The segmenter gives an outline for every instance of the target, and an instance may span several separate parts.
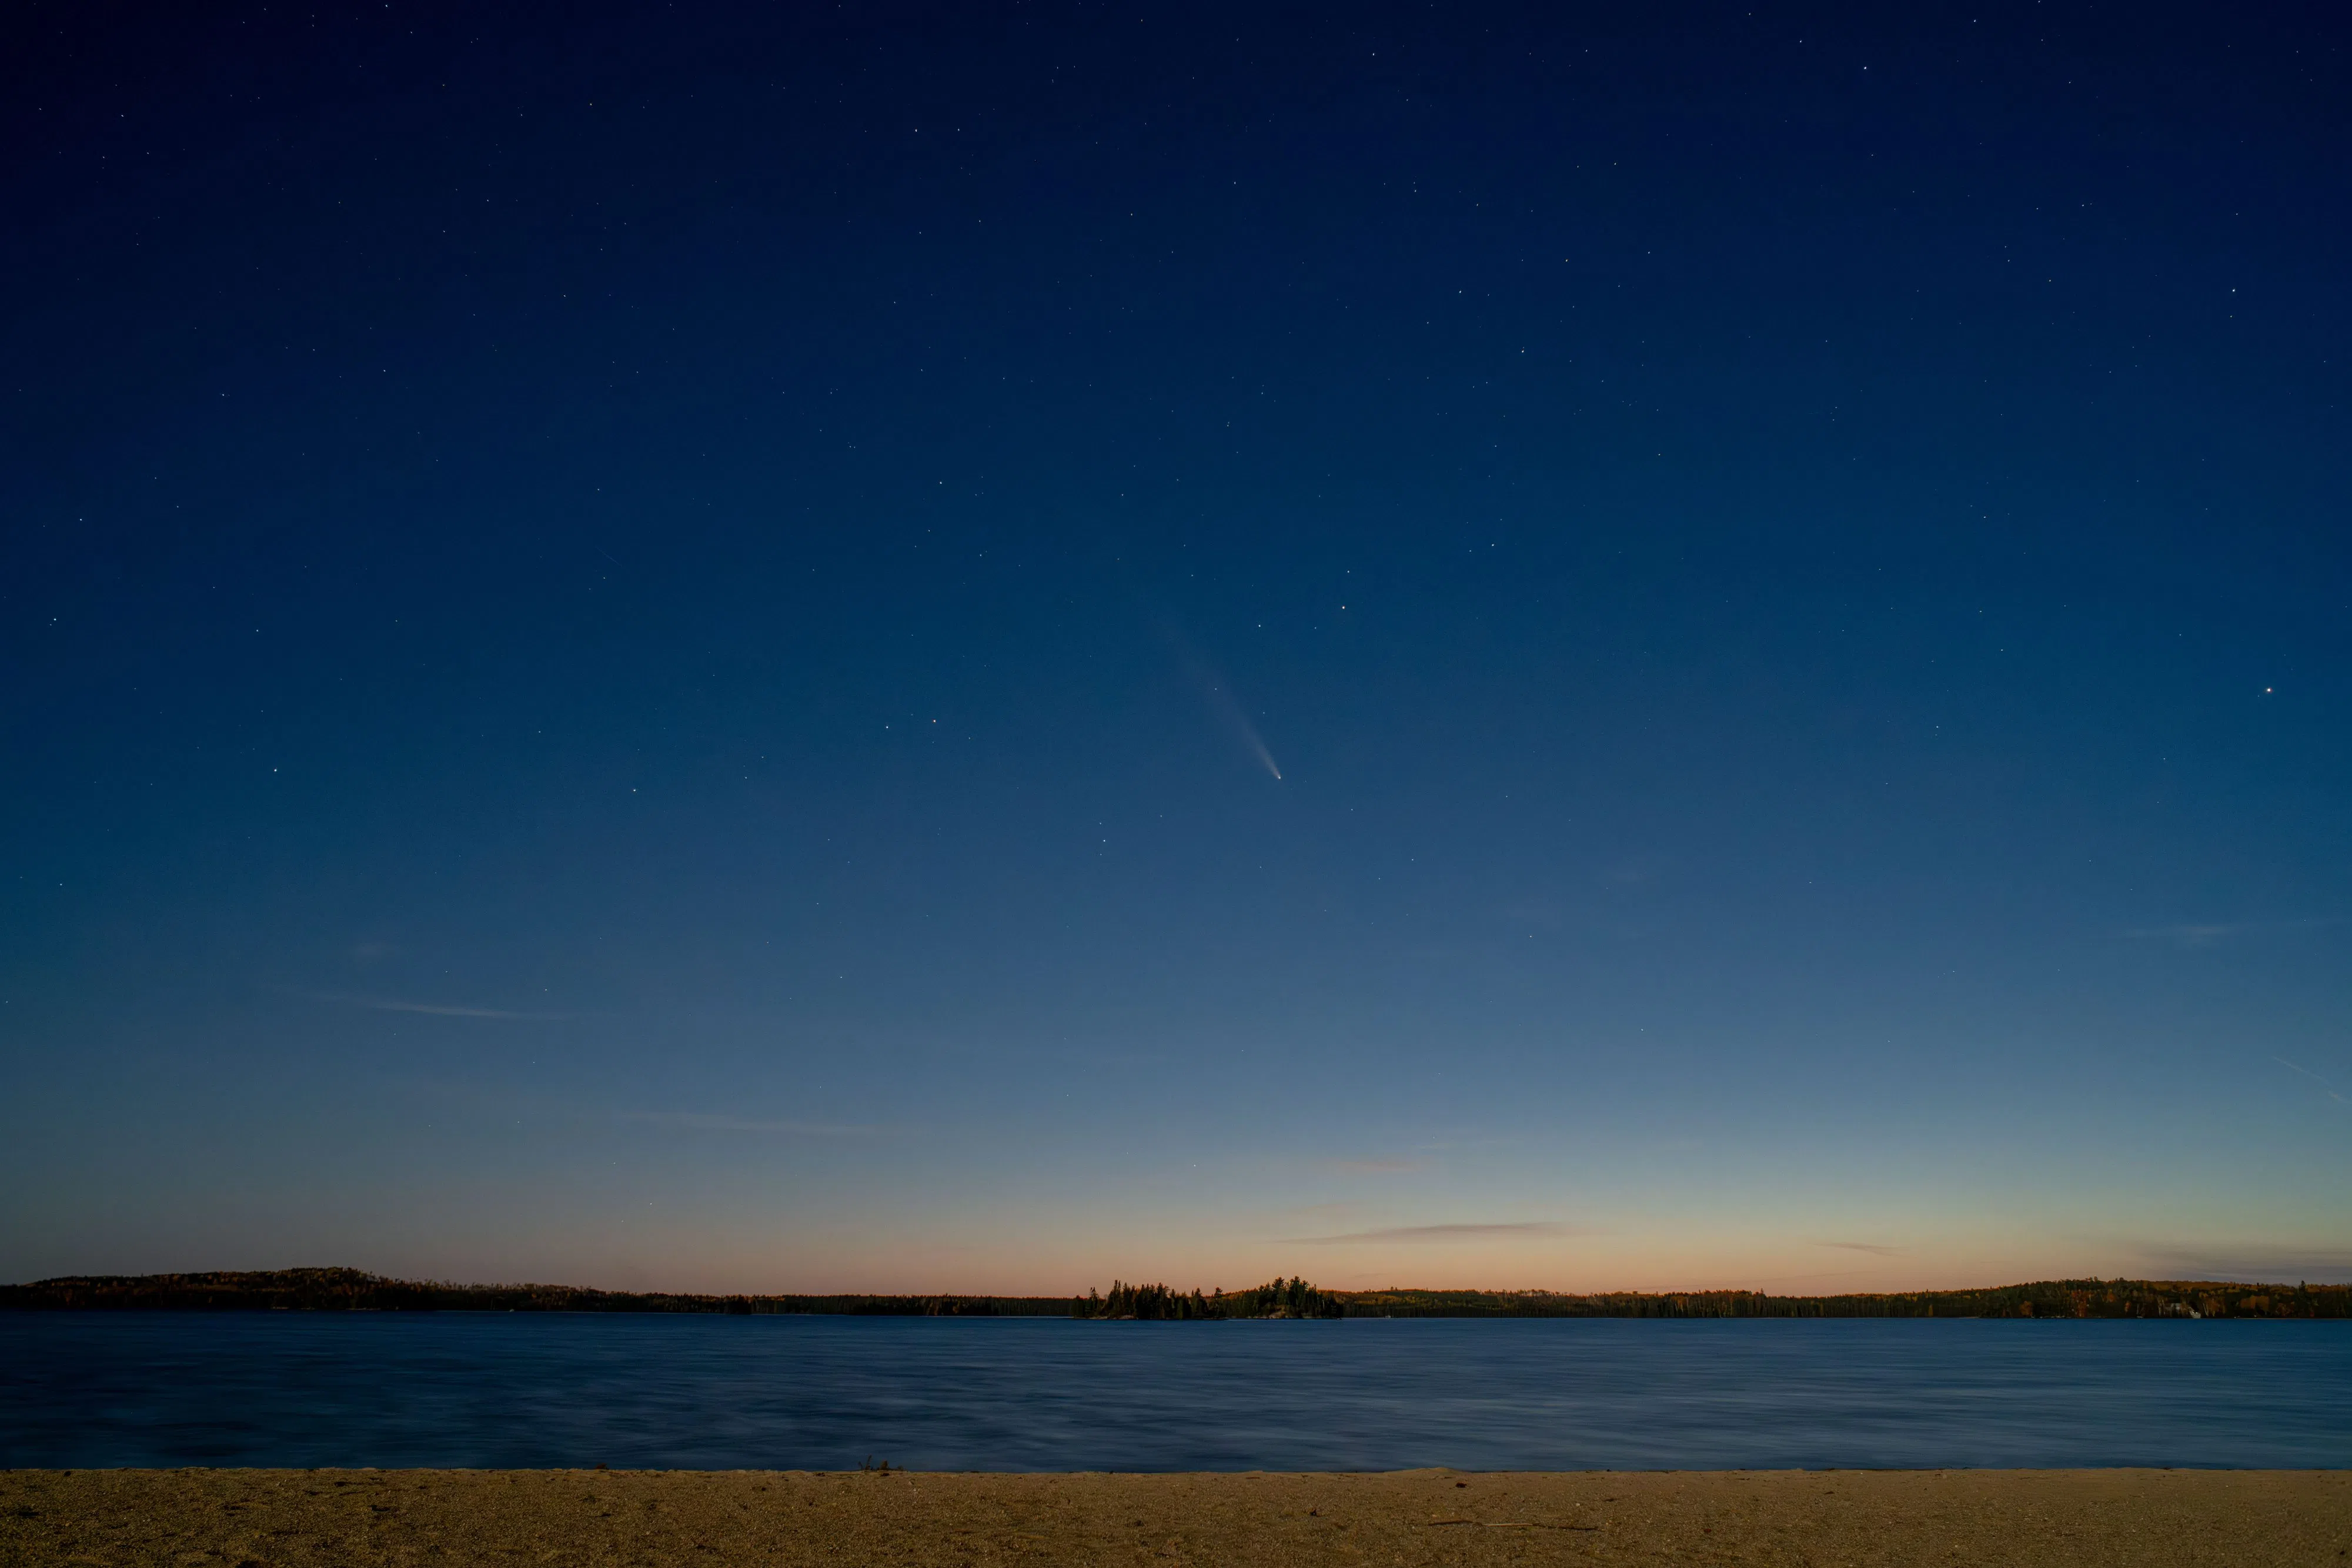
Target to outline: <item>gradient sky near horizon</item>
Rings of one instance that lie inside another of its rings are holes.
[[[336,1263],[404,1275],[688,1289],[1068,1291],[1136,1277],[1232,1290],[1281,1273],[1354,1286],[1901,1288],[2092,1273],[2352,1280],[2352,540],[2346,517],[2352,103],[2343,19],[2319,8],[1101,5],[465,7],[23,6],[0,24],[0,1277]]]

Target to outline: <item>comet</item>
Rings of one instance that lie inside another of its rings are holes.
[[[1207,686],[1212,706],[1274,779],[1279,782],[1284,776],[1263,739],[1228,691],[1222,685],[1213,682]]]

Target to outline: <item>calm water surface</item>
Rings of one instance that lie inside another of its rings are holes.
[[[525,1314],[0,1313],[0,1466],[570,1466],[841,1469],[869,1458],[939,1469],[1517,1469],[2180,1465],[2233,1467],[2352,1467],[2352,1322],[1349,1321],[1332,1322],[1082,1323],[1061,1321]]]

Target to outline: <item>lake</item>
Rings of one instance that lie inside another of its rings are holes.
[[[1056,1470],[2159,1466],[2352,1467],[2352,1322],[2221,1322],[1426,1320],[1150,1323],[1026,1320],[507,1313],[25,1312],[0,1314],[0,1467],[375,1466],[845,1469],[869,1459],[921,1469]]]

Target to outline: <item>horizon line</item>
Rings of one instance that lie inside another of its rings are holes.
[[[77,1272],[0,1284],[0,1292],[79,1284],[135,1284],[168,1281],[231,1281],[332,1276],[378,1285],[460,1291],[551,1291],[606,1297],[708,1300],[847,1299],[877,1301],[970,1300],[1080,1301],[1094,1291],[1028,1292],[963,1290],[871,1291],[848,1289],[724,1290],[623,1289],[547,1281],[461,1281],[382,1274],[347,1265],[299,1265],[278,1269],[169,1270],[142,1274]],[[2266,1280],[2205,1275],[2172,1276],[2051,1275],[1975,1285],[1781,1293],[1750,1286],[1621,1287],[1579,1290],[1531,1287],[1452,1286],[1392,1284],[1375,1287],[1326,1287],[1304,1281],[1322,1295],[1350,1298],[1398,1294],[1484,1297],[1539,1297],[1566,1300],[1611,1297],[1758,1296],[1779,1300],[1966,1295],[2044,1285],[2168,1285],[2291,1290],[2352,1290],[2352,1281]],[[1286,1282],[1278,1274],[1271,1281],[1227,1291],[1221,1286],[1178,1292],[1236,1296]],[[1145,1281],[1113,1279],[1112,1286],[1143,1287]]]

